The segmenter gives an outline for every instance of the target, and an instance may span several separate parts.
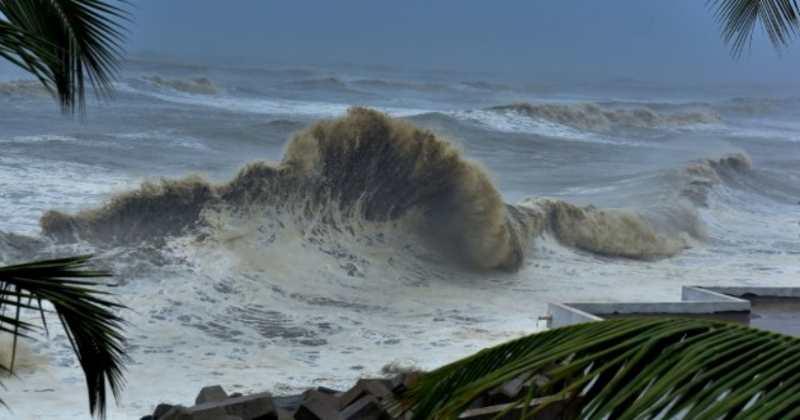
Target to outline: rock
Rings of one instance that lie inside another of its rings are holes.
[[[302,397],[304,401],[313,398],[318,398],[328,400],[332,402],[335,406],[339,406],[338,400],[341,395],[340,393],[334,393],[330,392],[326,389],[310,389],[303,392]]]
[[[295,418],[292,411],[287,410],[282,408],[278,408],[276,409],[277,413],[277,419],[280,420],[294,420]]]
[[[295,420],[339,420],[338,399],[331,395],[314,390],[306,392],[307,397],[300,406],[295,413]]]
[[[154,417],[151,415],[148,415],[141,417],[140,420],[154,420]]]
[[[158,419],[161,420],[219,420],[227,417],[227,414],[222,407],[217,407],[206,409],[195,410],[196,407],[189,408],[181,406],[175,406],[163,416]]]
[[[195,400],[195,404],[201,404],[216,401],[220,401],[228,398],[228,395],[220,385],[215,385],[213,386],[208,386],[201,389]]]
[[[386,397],[392,395],[392,385],[391,380],[381,379],[360,379],[354,387],[342,394],[339,400],[339,405],[340,409],[344,409],[357,400],[365,395],[369,395],[373,396],[380,401]]]
[[[173,407],[173,406],[174,405],[161,403],[157,405],[152,416],[155,420],[160,420],[163,415],[170,411]]]
[[[280,408],[292,412],[296,411],[302,403],[305,397],[301,394],[295,394],[297,395],[283,396],[273,397],[273,404],[276,408]]]
[[[277,420],[277,414],[272,401],[272,395],[266,392],[233,398],[229,398],[225,400],[206,404],[218,404],[224,407],[226,412],[230,415],[238,416],[245,420]]]
[[[324,393],[333,395],[337,394],[341,394],[341,391],[334,389],[322,386],[320,386],[315,389],[318,391]]]
[[[261,393],[246,396],[202,403],[189,408],[181,407],[176,407],[164,416],[164,420],[219,420],[223,419],[230,420],[236,419],[245,420],[277,420],[277,413],[272,403],[271,394],[267,393]]]
[[[367,395],[354,402],[340,412],[340,420],[376,420],[389,419],[387,414],[377,399],[373,396]]]

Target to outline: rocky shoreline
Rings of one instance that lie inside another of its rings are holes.
[[[388,408],[388,403],[401,394],[413,381],[417,374],[401,374],[391,378],[360,379],[350,390],[341,391],[323,387],[312,388],[300,394],[285,396],[273,396],[268,392],[245,395],[235,393],[228,395],[220,385],[208,386],[201,389],[193,406],[159,404],[151,415],[142,416],[141,420],[315,420],[393,419],[398,417],[391,415]]]
[[[344,391],[321,387],[310,389],[300,394],[285,396],[273,396],[268,392],[245,395],[236,393],[228,395],[220,385],[204,387],[199,393],[193,406],[159,404],[152,414],[144,416],[141,420],[393,420],[407,420],[413,418],[413,413],[397,409],[396,400],[419,378],[420,372],[398,374],[390,378],[359,379],[353,387]],[[533,387],[539,386],[544,378],[525,376],[509,381],[477,399],[459,418],[470,420],[480,420],[497,419],[508,420],[521,418],[522,407],[515,403]],[[566,418],[577,418],[577,404],[556,402],[529,419],[552,420]],[[534,399],[528,404],[529,409],[538,406],[542,400]]]

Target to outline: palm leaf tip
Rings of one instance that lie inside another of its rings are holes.
[[[98,97],[108,96],[117,73],[117,65],[122,55],[122,43],[124,39],[124,29],[120,23],[129,20],[129,13],[122,7],[102,0],[0,0],[0,11],[5,17],[4,26],[0,26],[0,55],[31,72],[50,90],[57,96],[63,111],[68,112],[84,109],[87,84],[93,86]]]
[[[514,396],[503,402],[532,416],[557,404],[578,408],[577,418],[702,418],[792,418],[800,405],[800,339],[723,322],[692,319],[649,319],[615,320],[572,326],[529,336],[489,349],[426,374],[403,395],[402,405],[417,418],[458,418],[467,408],[490,400],[498,388],[521,378],[546,378],[543,382],[529,383]],[[530,407],[530,401],[538,402],[535,407]]]
[[[716,17],[722,28],[722,36],[724,41],[730,45],[732,53],[738,57],[749,46],[758,23],[762,27],[771,43],[778,48],[787,46],[790,40],[800,32],[800,11],[797,0],[708,0],[715,12]]]
[[[88,266],[91,256],[79,256],[0,267],[0,292],[0,300],[13,308],[23,295],[29,303],[24,308],[38,310],[44,316],[45,311],[38,305],[33,305],[33,300],[50,302],[78,359],[86,379],[90,412],[101,418],[105,417],[107,405],[107,390],[110,389],[115,398],[119,397],[123,384],[124,365],[127,360],[124,337],[122,333],[124,322],[117,312],[125,307],[106,298],[106,294],[96,288],[97,284],[85,279],[109,276],[108,272],[93,270]],[[11,319],[19,322],[19,314]]]

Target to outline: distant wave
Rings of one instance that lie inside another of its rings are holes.
[[[709,109],[682,110],[671,112],[658,111],[647,106],[631,107],[620,107],[595,103],[567,104],[538,104],[520,103],[489,108],[490,111],[501,113],[513,113],[535,119],[543,120],[582,130],[595,131],[607,131],[614,128],[638,128],[681,127],[695,125],[720,123],[721,119],[717,113]]]
[[[688,179],[681,191],[681,195],[687,198],[696,205],[704,207],[708,206],[708,194],[712,187],[723,183],[724,180],[741,175],[746,174],[752,170],[752,163],[749,156],[739,153],[724,156],[718,159],[705,159],[690,164],[683,170]]]
[[[433,83],[425,83],[395,80],[371,79],[354,80],[352,83],[357,86],[390,90],[410,90],[422,92],[440,92],[450,90],[451,88],[445,84]]]
[[[235,96],[225,92],[217,95],[197,94],[191,94],[173,89],[154,90],[144,88],[133,83],[121,83],[116,86],[118,90],[138,95],[145,95],[165,101],[174,103],[220,109],[230,112],[236,112],[285,116],[322,117],[334,117],[343,115],[351,105],[343,103],[297,100],[269,97]],[[422,114],[429,111],[424,110],[394,107],[381,107],[382,111],[394,116],[408,116]]]
[[[47,90],[40,82],[32,80],[18,80],[14,81],[0,82],[0,96],[23,96],[27,97],[38,96],[44,96],[49,94]]]
[[[531,134],[562,139],[572,141],[625,146],[641,146],[640,143],[617,136],[607,136],[602,133],[579,129],[544,119],[531,118],[516,112],[501,112],[485,110],[468,110],[466,111],[456,111],[429,113],[412,117],[416,120],[433,120],[441,122],[452,121],[458,123],[467,123],[483,129],[502,132]]]
[[[291,86],[306,89],[347,89],[347,84],[338,78],[332,77],[324,77],[326,78],[310,79],[292,81],[288,83]]]
[[[210,80],[204,77],[182,80],[184,79],[166,79],[159,76],[149,76],[142,79],[158,87],[171,89],[180,92],[193,94],[214,95],[219,93],[218,87]]]
[[[459,83],[462,85],[471,88],[479,90],[496,91],[501,91],[514,90],[511,86],[503,84],[498,83],[494,83],[483,81],[466,81]]]
[[[337,231],[354,231],[360,223],[395,224],[401,232],[414,232],[420,239],[465,265],[477,269],[518,270],[526,258],[529,242],[538,236],[549,233],[564,245],[606,256],[642,259],[658,258],[673,255],[686,247],[685,241],[659,232],[635,212],[579,207],[558,200],[528,199],[517,205],[507,205],[483,168],[475,162],[465,159],[457,149],[428,131],[418,129],[409,123],[365,108],[353,108],[343,118],[319,122],[298,134],[288,143],[283,161],[276,165],[258,162],[248,165],[230,182],[216,186],[198,177],[144,184],[139,190],[116,195],[102,207],[70,215],[51,210],[42,217],[41,224],[46,235],[65,242],[79,238],[97,243],[128,244],[196,233],[209,226],[207,216],[216,210],[227,209],[238,214],[261,214],[257,209],[270,209],[287,214],[312,228],[322,223]],[[267,220],[252,219],[256,225],[273,223]]]
[[[717,109],[723,112],[732,112],[752,116],[760,116],[780,111],[786,108],[796,108],[800,103],[800,98],[796,97],[774,98],[755,98],[739,97],[724,101],[715,105]]]

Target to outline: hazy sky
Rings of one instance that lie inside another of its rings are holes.
[[[733,60],[720,38],[718,27],[704,0],[400,0],[290,0],[140,0],[135,3],[135,19],[128,45],[130,52],[148,51],[196,59],[244,57],[251,63],[327,64],[333,63],[382,64],[415,68],[463,69],[490,72],[525,79],[562,77],[595,80],[614,78],[680,81],[800,81],[800,41],[778,56],[762,36],[756,39],[750,52],[739,60]]]

